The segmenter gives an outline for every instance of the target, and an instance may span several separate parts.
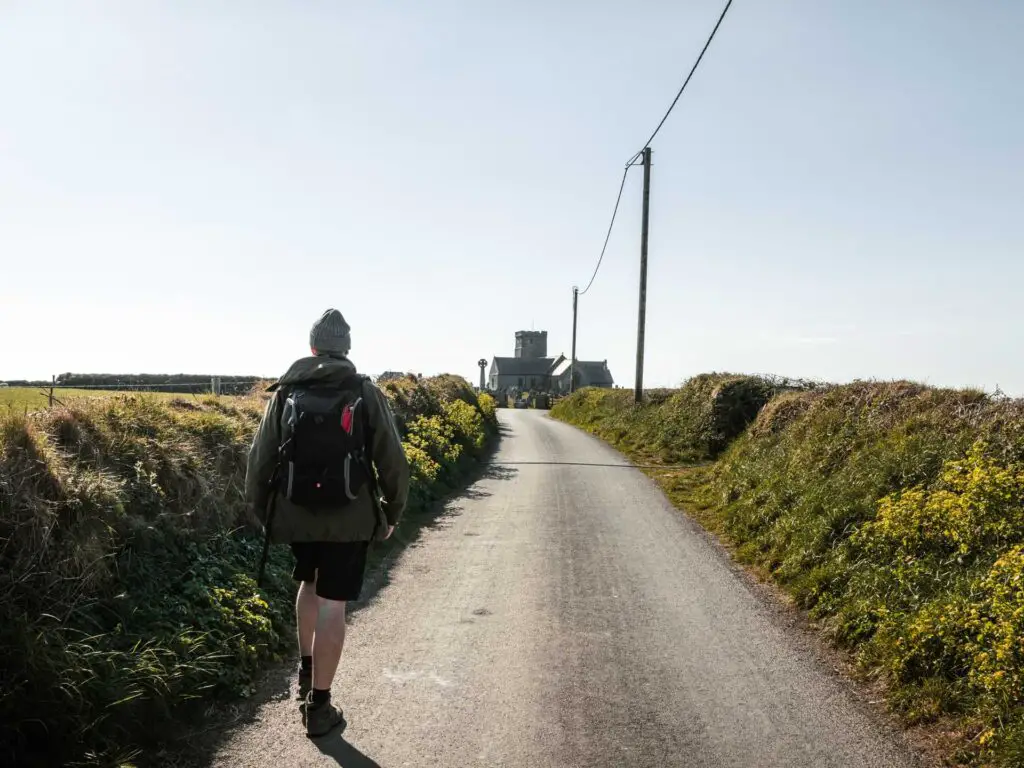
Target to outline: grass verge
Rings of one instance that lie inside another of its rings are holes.
[[[120,395],[85,399],[29,415],[0,411],[0,648],[0,762],[15,765],[143,765],[178,723],[209,702],[251,695],[259,672],[292,648],[292,590],[288,549],[273,548],[264,589],[257,589],[253,577],[261,536],[245,523],[241,492],[247,449],[264,407],[260,396],[203,400]],[[416,515],[457,484],[496,431],[493,400],[479,398],[460,378],[440,377],[432,380],[391,382],[383,387],[396,410],[414,475],[409,514]]]
[[[904,382],[770,388],[760,404],[751,397],[722,403],[723,382],[739,380],[742,392],[763,392],[764,379],[712,376],[693,379],[676,392],[658,392],[644,406],[635,406],[620,393],[584,391],[557,405],[554,415],[591,431],[641,461],[689,462],[689,466],[651,472],[674,501],[728,542],[738,558],[774,580],[820,625],[830,640],[850,653],[862,678],[884,688],[890,708],[911,725],[951,724],[958,737],[949,757],[959,762],[1003,766],[1024,766],[1024,468],[1024,401],[989,396],[978,391],[937,389]],[[716,422],[741,427],[730,431],[715,426]]]

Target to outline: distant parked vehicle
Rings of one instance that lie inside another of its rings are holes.
[[[0,382],[0,388],[8,388],[9,385],[5,382]]]

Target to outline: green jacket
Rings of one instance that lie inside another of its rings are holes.
[[[382,511],[373,501],[369,486],[363,488],[356,500],[337,510],[312,511],[295,505],[279,494],[274,497],[274,515],[270,525],[272,541],[279,543],[323,541],[332,542],[369,541],[382,532],[384,524],[397,525],[408,500],[410,471],[408,462],[387,401],[382,392],[367,380],[362,392],[372,433],[372,445],[368,446],[371,459],[376,469],[384,502]],[[245,486],[246,502],[265,526],[271,491],[268,485],[278,460],[278,448],[281,441],[284,398],[280,391],[276,391],[268,405],[249,452]],[[347,359],[318,356],[297,360],[275,385],[275,389],[284,385],[340,382],[356,374],[355,366]]]

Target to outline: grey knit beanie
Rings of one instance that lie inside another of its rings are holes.
[[[344,356],[349,353],[351,345],[350,328],[340,312],[335,309],[328,309],[314,324],[310,332],[310,345],[319,355],[338,356]]]

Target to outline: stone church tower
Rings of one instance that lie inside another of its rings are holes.
[[[547,331],[518,331],[515,336],[516,340],[515,357],[523,359],[539,359],[547,357]]]

